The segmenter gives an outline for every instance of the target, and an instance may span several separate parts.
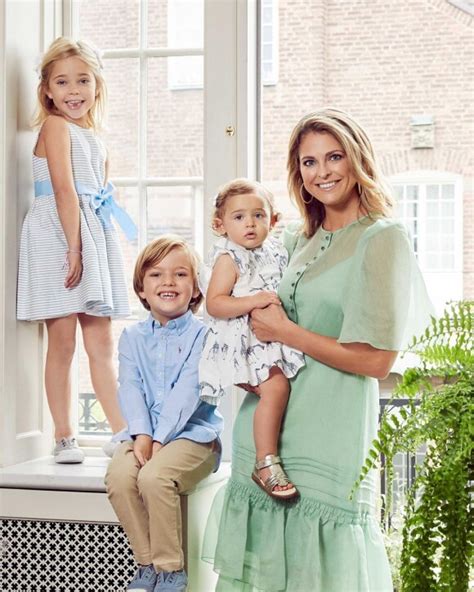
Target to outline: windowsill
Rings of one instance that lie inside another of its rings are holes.
[[[51,456],[42,457],[34,460],[21,463],[0,469],[0,488],[51,490],[86,492],[96,492],[105,493],[104,478],[110,459],[104,456],[88,454],[82,464],[56,464]],[[195,490],[201,489],[227,479],[230,474],[230,463],[223,461],[218,471],[199,483]]]

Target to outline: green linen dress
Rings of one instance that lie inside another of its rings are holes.
[[[389,592],[393,590],[388,562],[375,510],[377,473],[371,473],[351,500],[349,496],[377,430],[379,403],[378,383],[375,379],[338,370],[305,356],[306,364],[291,381],[291,393],[280,441],[280,454],[290,479],[299,489],[301,496],[296,502],[276,502],[256,486],[250,477],[256,459],[252,427],[257,397],[249,392],[244,399],[234,426],[231,480],[217,497],[208,522],[202,558],[213,563],[220,576],[216,590],[220,592],[252,592],[258,590],[269,592]],[[298,230],[287,232],[285,243],[292,256],[278,292],[288,316],[299,325],[316,333],[337,338],[340,343],[361,342],[386,350],[398,350],[406,346],[411,337],[424,329],[429,320],[431,306],[405,228],[394,220],[363,218],[331,233],[321,228],[308,240]]]

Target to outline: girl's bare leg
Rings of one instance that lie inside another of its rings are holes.
[[[47,320],[46,324],[48,333],[48,347],[45,368],[45,385],[48,403],[55,427],[55,440],[57,441],[63,438],[71,437],[73,433],[72,429],[70,408],[71,400],[71,379],[70,375],[72,360],[75,352],[76,336],[77,315],[73,314],[66,317]]]
[[[275,367],[270,370],[270,377],[264,382],[259,385],[259,392],[257,392],[260,398],[255,411],[254,416],[253,428],[257,460],[261,460],[268,454],[278,455],[278,442],[280,434],[282,420],[287,406],[289,394],[289,385],[288,380],[278,368]],[[270,470],[266,468],[259,471],[260,478],[265,481],[270,475]],[[275,490],[284,490],[293,487],[291,483],[283,487],[277,486]]]
[[[126,427],[120,411],[117,396],[117,378],[113,360],[113,342],[111,322],[110,317],[97,317],[80,313],[78,317],[82,329],[84,346],[88,357],[92,384],[97,397],[104,411],[113,433],[116,433]]]

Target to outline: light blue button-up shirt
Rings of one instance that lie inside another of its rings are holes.
[[[216,407],[200,401],[198,369],[206,326],[188,310],[184,315],[168,322],[164,327],[150,314],[147,319],[124,329],[119,342],[119,401],[123,416],[128,425],[128,433],[122,433],[120,439],[124,440],[139,434],[145,434],[164,444],[179,437],[202,443],[210,442],[218,438],[223,428],[223,419]]]

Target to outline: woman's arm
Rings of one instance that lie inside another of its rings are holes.
[[[238,273],[230,255],[225,254],[219,257],[214,265],[206,296],[206,307],[209,314],[217,318],[233,318],[250,313],[254,308],[262,308],[271,304],[280,304],[277,293],[262,291],[250,296],[238,297],[231,296],[232,291],[238,279]]]
[[[79,283],[82,271],[80,225],[79,205],[72,172],[70,138],[67,122],[60,116],[51,116],[44,122],[41,132],[41,139],[44,147],[56,202],[58,214],[68,245],[68,258],[69,268],[65,283],[65,288],[71,288]]]
[[[299,326],[288,318],[281,306],[270,306],[262,310],[256,310],[252,312],[252,327],[258,339],[265,342],[270,341],[277,341],[299,350],[318,361],[342,371],[383,379],[388,375],[395,360],[398,352],[378,349],[368,344],[362,343],[338,343],[335,338],[320,335]]]

